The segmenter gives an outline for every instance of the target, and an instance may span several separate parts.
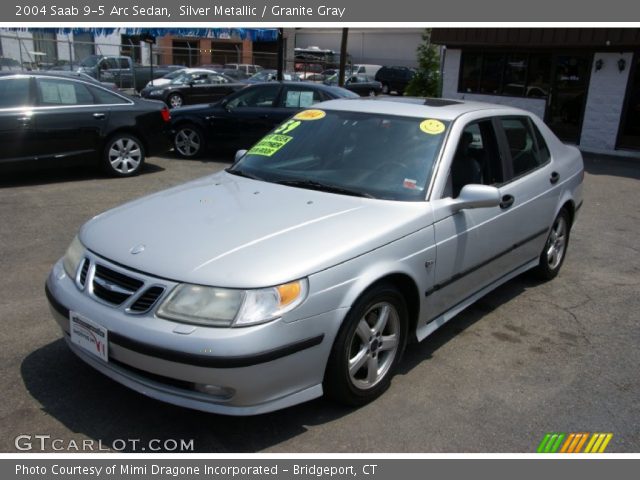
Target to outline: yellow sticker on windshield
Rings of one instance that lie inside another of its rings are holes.
[[[299,126],[301,123],[300,121],[292,120],[288,120],[288,121],[279,126],[278,128],[274,130],[274,133],[279,134],[286,134],[290,132]]]
[[[292,118],[299,120],[316,120],[324,118],[327,115],[324,111],[316,109],[312,109],[308,110],[305,110],[297,114]]]
[[[265,156],[270,157],[286,145],[293,137],[284,135],[272,134],[266,136],[249,150],[248,154]]]
[[[442,133],[445,129],[445,125],[441,121],[433,119],[428,119],[421,122],[419,127],[421,131],[428,134],[435,135]]]

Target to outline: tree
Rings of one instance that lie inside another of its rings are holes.
[[[431,29],[426,29],[422,36],[423,43],[417,47],[417,53],[418,67],[414,76],[405,90],[406,95],[432,97],[439,96],[440,90],[440,62],[438,50],[431,43]]]

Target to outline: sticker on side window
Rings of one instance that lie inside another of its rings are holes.
[[[435,135],[442,133],[445,129],[445,125],[441,121],[433,119],[426,119],[420,123],[419,127],[421,131],[428,134]]]
[[[299,120],[318,120],[323,118],[327,115],[323,110],[313,109],[305,110],[297,114],[292,118]]]
[[[286,145],[293,137],[285,135],[271,134],[266,136],[253,147],[249,150],[248,154],[265,156],[270,157]]]

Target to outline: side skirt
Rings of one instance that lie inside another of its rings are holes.
[[[416,336],[419,342],[423,340],[462,311],[475,302],[496,288],[528,270],[537,266],[540,258],[536,258],[508,273],[494,282],[476,292],[447,311],[419,326],[416,331]]]

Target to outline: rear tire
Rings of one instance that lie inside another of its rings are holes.
[[[103,168],[109,175],[117,177],[128,177],[138,175],[144,165],[145,157],[145,153],[143,144],[138,138],[130,134],[124,133],[117,133],[107,140],[103,152],[102,164]]]
[[[205,138],[202,130],[197,126],[190,124],[186,124],[178,127],[173,140],[173,144],[175,152],[180,158],[190,159],[199,157],[205,149],[206,145]]]
[[[408,326],[408,315],[405,301],[401,293],[391,284],[381,283],[370,288],[353,304],[342,325],[334,343],[328,363],[323,384],[323,388],[328,397],[341,403],[353,406],[363,405],[380,396],[389,386],[406,345]]]
[[[382,86],[382,93],[387,95],[390,94],[389,84],[383,83]]]
[[[540,279],[547,281],[556,277],[560,270],[564,261],[569,243],[570,232],[571,224],[569,211],[564,207],[558,214],[550,230],[544,247],[540,256],[539,264],[532,272]]]

